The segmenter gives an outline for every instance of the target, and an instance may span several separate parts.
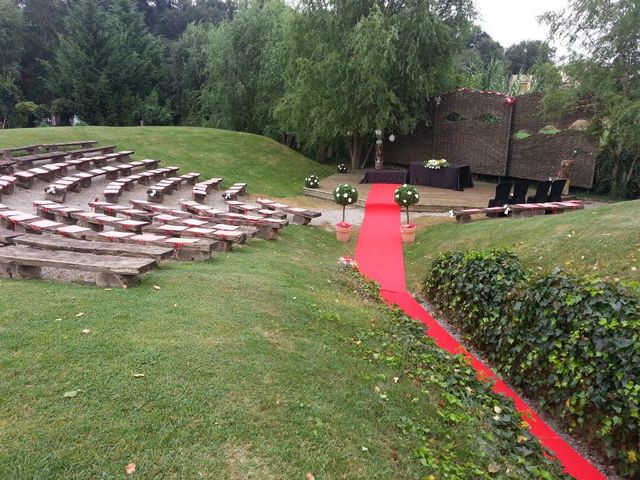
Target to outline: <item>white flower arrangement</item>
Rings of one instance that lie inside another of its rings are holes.
[[[319,180],[317,176],[315,175],[311,175],[305,179],[305,187],[310,188],[318,188],[319,186]]]
[[[346,257],[340,257],[338,261],[338,265],[345,267],[349,267],[355,270],[356,270],[358,269],[358,265],[356,261],[350,257],[348,256],[344,256]]]
[[[432,159],[425,162],[424,165],[426,168],[435,169],[439,169],[448,167],[449,165],[446,159],[440,159],[438,160]]]

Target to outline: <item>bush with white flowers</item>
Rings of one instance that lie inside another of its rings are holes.
[[[305,187],[310,188],[318,188],[319,186],[319,180],[317,176],[315,175],[309,175],[305,180]]]
[[[337,169],[338,173],[347,173],[347,165],[343,163],[342,163],[338,165]]]
[[[343,210],[342,223],[345,223],[345,206],[354,204],[358,198],[358,193],[356,189],[352,185],[348,184],[341,184],[336,187],[333,193],[333,195],[335,202],[342,206]]]
[[[424,162],[424,164],[426,168],[435,169],[445,168],[449,166],[449,165],[446,159],[441,159],[437,160],[435,159],[434,159]]]
[[[420,197],[419,193],[415,187],[410,185],[404,184],[396,189],[394,196],[395,203],[400,206],[400,208],[406,208],[407,224],[411,223],[410,222],[409,217],[409,207],[418,203]]]

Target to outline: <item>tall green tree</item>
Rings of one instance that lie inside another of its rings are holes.
[[[594,115],[592,131],[601,140],[596,179],[598,188],[617,197],[634,198],[640,196],[640,130],[637,125],[640,120],[640,25],[640,4],[635,0],[574,0],[566,10],[546,14],[543,19],[550,25],[553,36],[573,47],[570,58],[564,70],[570,81],[551,89],[545,97],[544,106],[548,114],[587,107]]]
[[[326,145],[346,140],[353,167],[359,166],[367,143],[371,141],[375,130],[398,134],[409,133],[424,114],[424,106],[429,97],[450,86],[454,54],[462,47],[472,10],[469,2],[414,0],[406,2],[382,2],[370,0],[303,0],[285,38],[283,48],[285,60],[285,93],[276,108],[275,115],[285,130],[293,134],[299,142],[311,145]]]
[[[24,21],[21,9],[11,0],[0,0],[0,77],[5,78],[17,78],[19,71],[19,65],[24,49]]]
[[[549,46],[547,42],[536,40],[526,40],[510,46],[506,50],[504,56],[511,74],[528,73],[535,64],[547,63],[551,61],[555,53],[555,49]]]
[[[161,48],[159,42],[147,30],[142,14],[131,0],[76,0],[64,22],[65,32],[60,38],[60,47],[57,51],[51,75],[51,84],[60,97],[68,98],[81,118],[89,123],[115,125],[134,124],[140,121],[135,112],[141,112],[141,104],[151,93],[161,75]]]

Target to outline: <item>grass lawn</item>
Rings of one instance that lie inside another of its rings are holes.
[[[308,471],[318,479],[422,479],[433,473],[437,479],[462,477],[441,473],[452,467],[482,472],[488,477],[487,464],[513,473],[498,478],[537,478],[543,461],[505,450],[496,436],[500,429],[489,424],[495,412],[470,396],[463,402],[450,398],[464,389],[460,383],[447,387],[437,375],[440,363],[433,364],[432,383],[394,382],[394,376],[405,377],[400,363],[367,361],[355,351],[352,338],[363,331],[375,334],[390,321],[379,308],[362,300],[345,280],[335,260],[346,251],[327,232],[291,225],[278,243],[252,240],[249,247],[204,263],[165,263],[135,288],[113,290],[36,281],[0,281],[2,319],[0,323],[0,478],[123,478],[125,464],[137,463],[136,478],[303,479]],[[430,461],[442,465],[442,472],[421,464],[414,455],[418,444],[427,442]],[[69,391],[78,391],[76,398],[63,398]],[[387,349],[385,342],[371,348]],[[441,368],[451,368],[445,358]]]
[[[333,173],[334,167],[319,164],[268,138],[252,134],[205,128],[179,127],[67,127],[55,128],[14,129],[0,131],[0,148],[41,143],[52,143],[76,140],[97,140],[100,145],[117,144],[120,149],[135,150],[135,159],[152,158],[161,160],[163,165],[181,166],[184,173],[194,170],[202,173],[203,178],[223,177],[225,186],[242,181],[248,183],[249,192],[259,192],[265,195],[284,197],[301,194],[305,178],[311,173],[323,177]]]
[[[474,250],[503,247],[511,249],[523,260],[528,267],[543,272],[548,272],[558,267],[580,274],[592,274],[634,281],[639,279],[640,261],[640,201],[630,201],[559,215],[550,215],[521,219],[494,219],[478,221],[460,225],[450,221],[429,226],[418,232],[416,244],[404,246],[409,289],[418,290],[431,261],[439,252],[463,249]]]

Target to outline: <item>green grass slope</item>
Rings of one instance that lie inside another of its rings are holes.
[[[477,221],[462,225],[449,222],[430,226],[418,233],[416,244],[405,246],[405,257],[409,286],[417,291],[432,260],[439,252],[462,249],[473,250],[495,248],[507,248],[513,250],[530,268],[546,273],[557,267],[582,275],[591,274],[629,280],[638,280],[640,268],[640,201],[630,201],[559,215],[550,215],[520,219],[496,219]]]
[[[248,182],[250,191],[272,196],[287,197],[301,194],[305,178],[310,174],[325,176],[333,172],[331,167],[319,164],[288,148],[266,137],[251,134],[204,128],[180,127],[67,127],[59,128],[17,129],[0,131],[0,148],[40,143],[52,143],[76,140],[97,140],[101,145],[117,144],[120,149],[134,150],[136,159],[153,158],[161,160],[163,165],[178,165],[184,171],[197,171],[203,174],[203,178],[223,177],[225,186],[239,181]]]

